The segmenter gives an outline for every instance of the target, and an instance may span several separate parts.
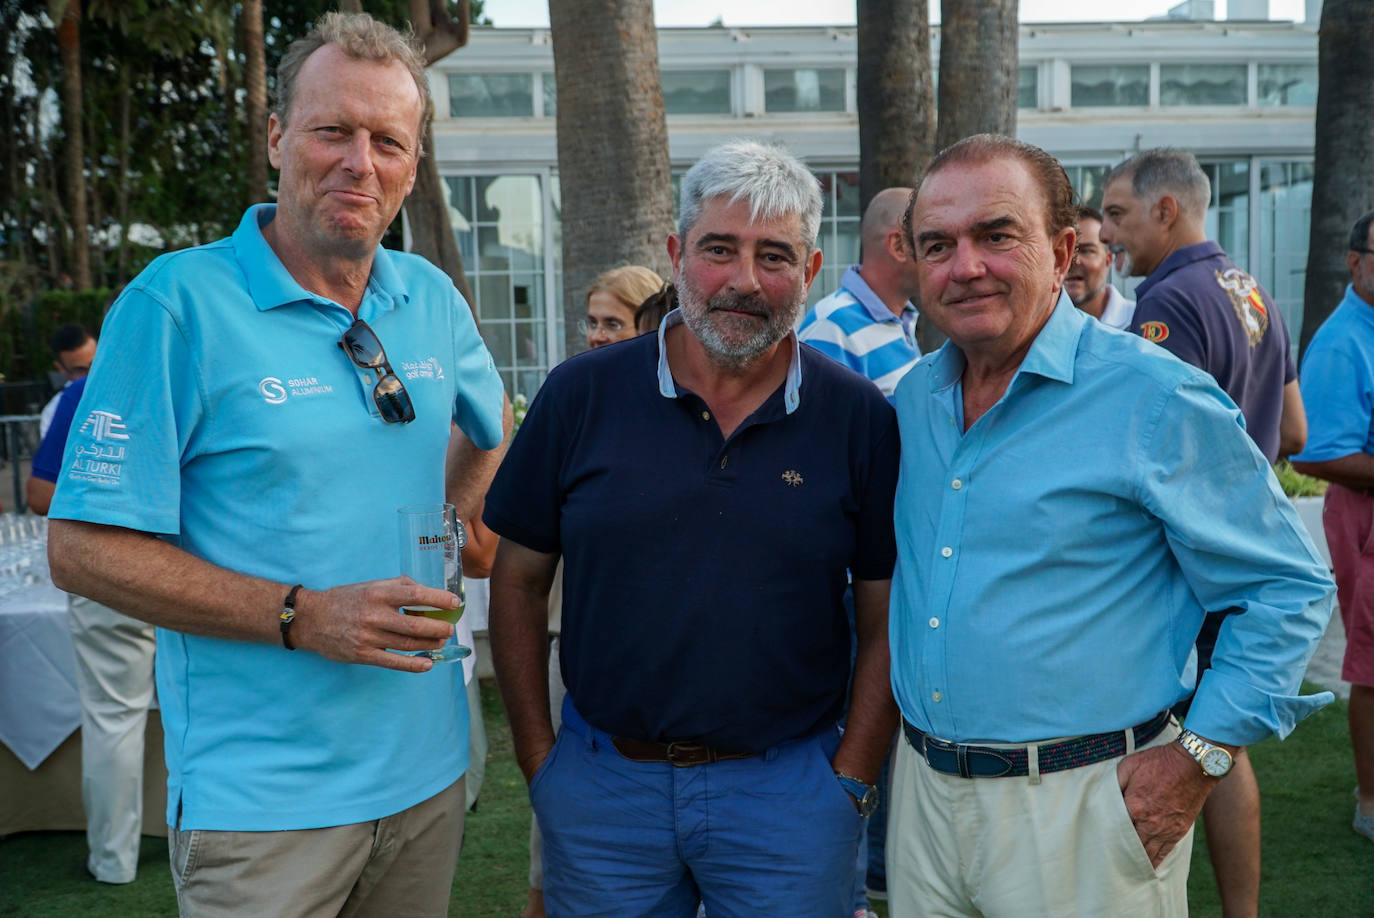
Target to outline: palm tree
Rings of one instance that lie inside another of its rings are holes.
[[[1368,52],[1374,37],[1374,19],[1365,0],[1326,0],[1322,9],[1319,31],[1319,78],[1315,125],[1315,156],[1308,256],[1305,280],[1301,346],[1303,350],[1343,296],[1348,277],[1344,262],[1350,227],[1359,216],[1374,207],[1374,119],[1370,118],[1368,102],[1374,95],[1374,60]]]
[[[69,210],[68,217],[72,233],[71,242],[72,280],[77,289],[89,289],[91,285],[89,226],[83,135],[84,115],[80,29],[82,14],[81,0],[50,0],[49,10],[56,27],[62,71],[61,94],[62,121],[65,135],[64,168]]]
[[[857,0],[857,99],[860,152],[860,212],[864,210],[873,196],[884,188],[913,186],[934,151],[935,117],[931,71],[931,39],[925,0]]]
[[[1016,130],[1018,58],[1018,0],[942,0],[941,9],[938,103],[937,150],[945,148],[963,138],[977,133],[995,133],[1014,136]]]
[[[622,264],[641,264],[667,276],[670,268],[664,240],[672,222],[671,178],[652,0],[549,0],[557,93],[557,150],[561,182],[565,339],[569,355],[586,346],[576,327],[581,296],[592,279],[603,270]]]

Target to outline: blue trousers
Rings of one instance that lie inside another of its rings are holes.
[[[849,794],[836,781],[830,763],[839,741],[836,729],[785,743],[749,758],[690,767],[628,761],[615,750],[608,734],[585,723],[568,697],[565,701],[562,726],[552,751],[532,780],[529,794],[544,838],[545,906],[550,918],[628,917],[691,918],[702,901],[710,918],[774,915],[792,918],[850,918],[855,864],[863,823]]]

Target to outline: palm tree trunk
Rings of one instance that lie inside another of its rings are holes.
[[[1325,0],[1319,28],[1319,78],[1315,125],[1314,176],[1311,206],[1310,235],[1304,290],[1304,309],[1300,346],[1304,352],[1313,335],[1343,297],[1349,275],[1344,263],[1350,229],[1357,218],[1374,207],[1374,119],[1370,118],[1369,102],[1374,96],[1374,58],[1368,53],[1374,37],[1374,18],[1364,0]]]
[[[622,264],[640,264],[668,277],[670,269],[665,242],[672,223],[671,177],[652,0],[550,0],[550,16],[557,87],[557,141],[559,173],[561,177],[564,337],[568,355],[586,348],[577,326],[587,285],[602,271]]]
[[[977,133],[995,133],[1014,136],[1016,130],[1018,50],[1018,0],[941,0],[941,13],[938,102],[939,106],[936,146],[939,151],[963,138]]]
[[[77,289],[90,289],[91,282],[87,197],[84,161],[83,126],[83,105],[80,34],[81,0],[67,0],[56,25],[62,71],[62,117],[66,142],[64,167],[69,202],[68,206],[71,230],[72,280]]]

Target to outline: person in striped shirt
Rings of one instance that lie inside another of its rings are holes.
[[[798,338],[873,381],[891,402],[896,385],[921,355],[914,336],[918,311],[912,300],[916,295],[914,262],[904,246],[900,223],[911,189],[893,187],[879,192],[868,205],[861,223],[862,260],[859,265],[851,266],[842,277],[840,289],[818,302],[804,319],[798,332]]]

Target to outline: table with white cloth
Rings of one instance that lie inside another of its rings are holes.
[[[42,565],[20,572],[12,562],[0,569],[0,836],[20,831],[85,829],[85,818],[82,806],[80,740],[81,708],[76,681],[76,666],[68,624],[66,594],[52,585]],[[165,835],[166,771],[163,761],[163,734],[157,710],[148,713],[144,781],[144,834]],[[15,531],[14,514],[0,515],[0,530]]]

